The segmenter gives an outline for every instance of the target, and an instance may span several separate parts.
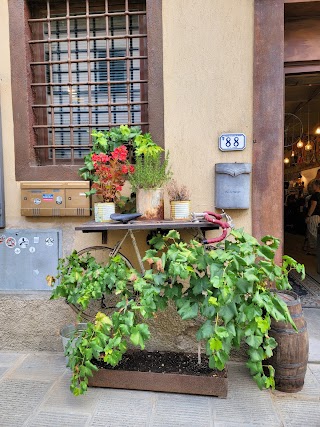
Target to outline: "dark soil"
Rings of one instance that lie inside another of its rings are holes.
[[[103,362],[103,360],[93,362],[100,368],[117,370],[138,371],[143,372],[166,373],[176,373],[188,375],[195,375],[199,376],[204,375],[211,375],[222,377],[222,378],[227,376],[226,371],[219,372],[208,367],[208,356],[202,355],[202,363],[198,365],[198,359],[196,354],[177,353],[171,352],[160,352],[134,351],[125,353],[122,359],[116,367],[113,367]]]

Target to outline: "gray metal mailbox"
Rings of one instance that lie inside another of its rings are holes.
[[[248,209],[250,206],[250,177],[252,166],[250,163],[219,163],[215,165],[215,207],[223,209]]]

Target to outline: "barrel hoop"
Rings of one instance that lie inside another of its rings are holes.
[[[292,368],[303,367],[307,365],[307,361],[298,363],[284,364],[277,364],[277,369],[282,368],[288,369]]]
[[[302,317],[302,312],[294,314],[291,314],[291,318],[295,319],[298,318]]]
[[[282,379],[289,380],[293,380],[301,378],[304,379],[305,375],[305,373],[299,374],[301,375],[290,376],[286,376],[278,375],[276,372],[275,376],[276,380]]]
[[[280,332],[285,332],[287,334],[295,334],[305,332],[307,330],[307,326],[302,327],[304,328],[298,329],[298,331],[296,331],[293,329],[291,330],[279,328],[280,329],[272,327],[271,330],[271,331]]]

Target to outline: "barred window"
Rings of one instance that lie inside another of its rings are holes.
[[[29,42],[31,59],[30,63],[32,95],[32,102],[35,160],[41,165],[78,164],[88,152],[91,144],[91,134],[93,127],[102,130],[122,124],[141,126],[144,132],[148,130],[148,74],[146,5],[144,0],[49,0],[43,1],[35,0],[29,2],[30,14],[28,21],[31,36]]]

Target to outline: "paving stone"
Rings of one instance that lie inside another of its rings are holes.
[[[229,387],[228,395],[227,399],[212,399],[210,403],[215,425],[219,423],[228,423],[236,421],[240,424],[263,427],[278,427],[282,426],[281,421],[275,412],[271,395],[267,390],[260,390],[256,384],[252,379],[247,368],[243,365],[235,364],[231,364],[228,371]]]
[[[28,420],[26,424],[25,423],[26,427],[69,427],[73,426],[78,427],[85,427],[91,415],[84,415],[70,414],[50,412],[40,412],[35,416]]]
[[[60,411],[67,412],[88,413],[92,413],[95,409],[98,403],[101,391],[99,388],[89,388],[85,395],[75,397],[70,390],[70,373],[66,372],[59,380],[55,382],[53,387],[48,392],[44,401],[41,406],[41,411],[47,411],[51,410],[56,412]]]
[[[11,366],[17,362],[19,358],[23,359],[24,355],[22,353],[10,352],[0,352],[0,366]]]
[[[9,368],[7,367],[1,367],[0,365],[0,380],[2,376],[7,372],[8,372]]]
[[[26,380],[5,379],[0,382],[0,423],[1,427],[14,427],[16,426],[21,427],[26,420],[38,406],[51,385],[49,382],[32,381]]]
[[[11,377],[14,378],[37,379],[45,379],[52,380],[56,379],[63,374],[66,370],[65,364],[65,360],[64,356],[60,354],[50,353],[34,353],[28,355],[16,369],[12,372]]]
[[[210,398],[199,396],[185,395],[162,393],[158,393],[156,403],[153,412],[150,426],[155,427],[173,427],[177,426],[184,427],[208,427],[213,426],[213,423],[210,411],[209,402]]]
[[[276,399],[276,405],[280,413],[286,427],[300,427],[304,426],[309,427],[320,427],[320,407],[319,402],[286,398]]]
[[[308,360],[311,362],[316,362],[320,363],[320,309],[316,308],[310,309],[304,308],[304,316],[307,322],[308,331],[309,335],[309,355]]]
[[[309,364],[308,366],[310,370],[319,383],[319,387],[320,385],[320,364]]]
[[[153,403],[152,393],[127,392],[120,392],[110,389],[103,389],[95,412],[90,423],[90,426],[99,427],[135,427],[150,426],[149,422]]]

